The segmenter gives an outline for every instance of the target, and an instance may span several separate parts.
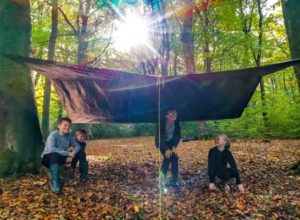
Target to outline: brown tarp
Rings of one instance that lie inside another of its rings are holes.
[[[170,108],[176,108],[181,121],[208,120],[235,118],[239,117],[248,103],[254,92],[262,76],[278,71],[296,64],[300,64],[300,59],[259,67],[228,71],[203,74],[196,74],[158,78],[159,77],[100,68],[85,67],[76,65],[68,65],[36,59],[28,58],[12,57],[18,62],[25,62],[31,69],[43,74],[50,79],[70,118],[77,123],[94,123],[117,122],[128,123],[157,122],[158,118],[158,112],[159,102],[161,113]]]

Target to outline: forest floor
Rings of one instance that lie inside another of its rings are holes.
[[[300,140],[273,140],[267,143],[260,140],[237,140],[232,143],[231,149],[236,159],[241,172],[241,177],[247,191],[244,195],[236,191],[233,181],[231,185],[232,191],[228,194],[221,191],[213,193],[207,190],[208,181],[206,168],[208,151],[213,146],[213,141],[196,141],[181,143],[179,148],[180,160],[180,176],[181,188],[177,190],[170,188],[166,191],[162,189],[161,201],[158,186],[159,154],[153,144],[153,137],[140,137],[136,138],[101,140],[88,141],[87,151],[92,182],[84,183],[78,181],[78,177],[65,181],[62,194],[56,195],[50,192],[48,179],[41,175],[29,175],[16,180],[2,180],[2,192],[0,196],[0,219],[105,219],[156,219],[160,216],[164,219],[300,219],[300,177],[290,175],[288,168],[300,158]]]

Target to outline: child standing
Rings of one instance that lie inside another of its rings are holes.
[[[180,186],[177,180],[178,176],[178,153],[177,148],[181,138],[181,131],[179,121],[177,118],[177,113],[175,109],[168,109],[165,115],[165,119],[160,122],[160,128],[157,127],[156,133],[155,140],[156,147],[158,147],[163,156],[161,171],[163,176],[165,177],[169,168],[170,164],[171,164],[172,177],[171,186],[178,187]],[[159,136],[160,133],[160,138]]]
[[[89,181],[90,180],[88,170],[88,162],[86,159],[86,155],[85,151],[86,145],[86,140],[87,134],[85,130],[81,129],[77,131],[76,132],[76,141],[80,146],[81,147],[80,149],[75,155],[71,163],[72,172],[74,175],[76,167],[78,161],[79,161],[79,165],[80,179],[85,181]]]
[[[244,188],[241,182],[239,172],[234,158],[230,150],[229,151],[230,143],[228,137],[224,134],[220,134],[216,136],[215,142],[215,146],[209,151],[208,160],[208,173],[210,182],[209,187],[210,190],[217,190],[215,183],[219,180],[224,183],[225,192],[231,190],[227,183],[231,178],[235,178],[237,186],[240,192],[244,193]],[[228,163],[231,166],[228,169]]]
[[[42,155],[42,164],[50,170],[51,178],[51,190],[56,193],[59,193],[61,189],[58,181],[59,171],[59,166],[71,162],[75,155],[80,149],[80,145],[76,142],[74,137],[70,134],[72,122],[70,118],[65,117],[58,120],[58,130],[52,132],[48,137]],[[71,146],[71,148],[68,152],[68,150]]]

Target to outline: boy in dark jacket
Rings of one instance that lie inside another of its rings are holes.
[[[169,168],[171,163],[172,178],[171,185],[175,187],[180,186],[177,180],[178,176],[178,153],[177,148],[181,138],[181,131],[179,122],[177,118],[177,113],[175,109],[170,109],[166,111],[165,118],[160,123],[160,130],[157,125],[155,140],[156,147],[158,147],[163,156],[161,171],[164,177],[165,177]]]
[[[75,171],[77,163],[79,160],[79,165],[80,179],[83,180],[87,181],[90,180],[88,172],[88,162],[86,159],[86,155],[85,151],[86,145],[86,138],[87,134],[85,130],[81,129],[77,131],[76,132],[76,142],[80,145],[80,149],[75,155],[71,163],[71,165],[73,176],[75,173]]]

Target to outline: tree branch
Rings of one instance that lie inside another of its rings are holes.
[[[71,27],[75,35],[78,35],[78,32],[67,17],[63,10],[59,7],[58,8],[59,12],[60,11],[68,25]]]
[[[63,16],[68,25],[70,26],[73,31],[75,35],[78,35],[78,32],[72,24],[64,12],[59,6],[58,9]],[[49,5],[53,5],[51,3],[47,2],[45,2]]]

